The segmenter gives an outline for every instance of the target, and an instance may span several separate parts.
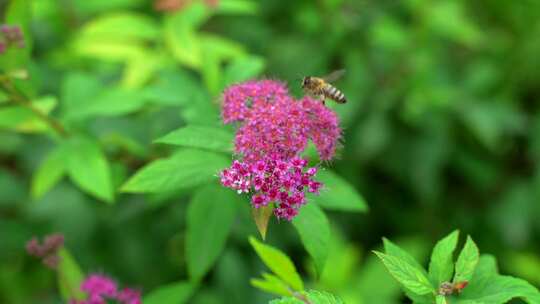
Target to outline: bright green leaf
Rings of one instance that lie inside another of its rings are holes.
[[[139,92],[135,90],[119,89],[105,89],[91,99],[79,104],[79,106],[72,108],[68,113],[67,119],[82,119],[97,116],[114,116],[123,115],[138,110],[144,105],[145,101]]]
[[[144,297],[143,302],[145,304],[181,304],[186,303],[193,293],[195,289],[195,285],[192,283],[184,281],[177,282],[159,287],[153,290]]]
[[[131,12],[116,12],[104,15],[92,20],[84,25],[78,35],[106,40],[108,39],[117,40],[139,39],[148,40],[154,40],[158,38],[160,34],[159,27],[157,23],[146,15],[138,14]]]
[[[84,279],[84,274],[75,260],[66,248],[61,248],[58,252],[59,259],[59,263],[57,272],[58,284],[62,298],[66,303],[73,299],[77,300],[81,300],[85,299],[86,295],[79,289]]]
[[[39,198],[49,191],[52,187],[58,183],[63,176],[67,173],[66,163],[67,156],[64,149],[60,146],[58,146],[47,155],[42,162],[39,167],[34,173],[32,181],[31,191],[32,195],[35,199]]]
[[[322,188],[319,196],[315,196],[311,199],[323,208],[331,210],[337,210],[363,212],[368,210],[367,204],[360,194],[356,190],[356,189],[345,180],[329,170],[322,170],[316,175],[316,179],[324,184],[323,190]]]
[[[290,290],[286,283],[285,283],[280,279],[274,275],[267,273],[262,273],[263,279],[251,279],[250,281],[251,285],[263,291],[274,294],[286,296],[291,294]]]
[[[456,230],[438,242],[435,246],[432,252],[429,268],[429,276],[431,281],[434,285],[438,285],[443,282],[451,280],[454,268],[453,258],[453,254],[458,242],[459,231]]]
[[[228,158],[220,154],[203,150],[189,149],[185,149],[178,152],[169,158],[157,160],[148,164],[141,169],[124,184],[121,189],[124,192],[143,193],[147,192],[151,193],[164,192],[168,192],[193,187],[213,180],[218,183],[217,175],[221,169],[225,168],[230,162]]]
[[[209,126],[189,125],[173,131],[162,137],[158,138],[155,142],[160,143],[182,146],[186,147],[199,148],[217,151],[230,152],[233,150],[234,135],[223,128]]]
[[[470,281],[473,275],[475,269],[479,260],[479,251],[476,245],[470,236],[468,236],[465,245],[460,254],[456,263],[455,267],[455,271],[454,282]]]
[[[321,274],[324,268],[328,254],[329,249],[330,231],[330,226],[327,218],[324,212],[315,204],[307,204],[301,208],[298,215],[294,218],[292,222],[299,234],[304,246],[313,259],[318,273]]]
[[[441,295],[437,295],[436,300],[436,304],[448,304],[448,303],[445,296]]]
[[[275,274],[286,283],[295,291],[303,291],[303,282],[290,258],[279,250],[271,246],[265,244],[259,241],[255,237],[250,237],[249,240],[254,249],[267,267]]]
[[[429,280],[422,270],[412,265],[402,258],[377,252],[373,252],[380,258],[392,276],[401,284],[406,288],[416,294],[421,295],[435,293],[435,288],[430,284]]]
[[[226,240],[233,223],[238,205],[239,205],[238,196],[235,192],[216,184],[210,184],[196,192],[188,207],[187,214],[186,251],[188,271],[193,281],[200,281],[206,273],[213,265],[224,248]]]
[[[68,174],[72,181],[83,190],[108,203],[112,203],[114,199],[111,173],[109,164],[99,145],[94,141],[88,138],[80,137],[71,137],[66,144],[66,161]]]

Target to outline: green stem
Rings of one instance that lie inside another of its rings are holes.
[[[49,116],[44,113],[34,106],[28,98],[21,92],[17,89],[9,78],[5,76],[0,76],[0,85],[8,94],[10,100],[14,103],[24,107],[28,109],[47,124],[49,125],[51,129],[55,131],[59,136],[64,137],[64,138],[69,136],[65,129],[60,122]]]

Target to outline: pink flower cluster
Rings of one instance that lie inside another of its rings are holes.
[[[44,238],[43,244],[40,243],[36,236],[26,243],[26,249],[29,255],[37,257],[42,259],[42,263],[46,266],[51,269],[56,269],[58,265],[59,261],[58,250],[63,246],[64,242],[64,236],[58,233],[49,235]]]
[[[92,274],[85,279],[81,285],[81,290],[87,293],[88,297],[86,300],[71,300],[69,304],[108,304],[110,300],[114,300],[118,303],[125,304],[142,304],[140,291],[127,288],[118,291],[116,283],[111,279],[106,276],[98,274]]]
[[[4,53],[9,47],[15,46],[19,48],[24,48],[25,46],[23,35],[20,27],[16,26],[4,25],[0,25],[0,54]]]
[[[330,160],[334,155],[341,132],[336,114],[321,103],[308,97],[298,100],[290,96],[285,85],[277,81],[263,80],[261,81],[251,81],[230,87],[224,92],[223,99],[222,118],[225,123],[240,122],[235,139],[235,153],[239,159],[234,161],[231,167],[222,171],[220,176],[222,184],[239,192],[253,192],[251,199],[253,207],[258,208],[272,202],[276,203],[274,213],[277,217],[290,220],[297,214],[300,207],[306,203],[305,190],[318,194],[322,184],[312,179],[317,172],[317,168],[307,168],[307,160],[299,157],[310,140],[316,145],[321,160]]]

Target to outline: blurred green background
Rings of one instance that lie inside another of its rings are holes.
[[[346,0],[251,1],[245,0],[198,1],[176,0],[36,0],[28,1],[31,15],[4,19],[6,23],[22,25],[27,43],[25,50],[0,55],[3,71],[13,73],[25,67],[30,77],[19,82],[22,89],[67,126],[94,139],[106,153],[115,190],[142,165],[171,153],[169,147],[152,144],[152,140],[185,124],[219,124],[219,94],[226,85],[253,77],[285,80],[295,96],[301,96],[298,79],[307,75],[324,75],[336,69],[347,69],[346,76],[335,84],[349,97],[346,105],[330,105],[340,116],[344,131],[343,148],[329,166],[362,192],[371,210],[366,214],[331,212],[332,246],[326,271],[319,282],[314,278],[307,255],[291,225],[271,220],[267,241],[287,253],[300,267],[310,287],[329,291],[343,297],[346,303],[401,303],[405,301],[395,283],[369,251],[379,247],[383,236],[397,241],[425,262],[433,242],[455,229],[472,235],[482,252],[496,255],[503,273],[519,276],[540,287],[540,51],[540,1],[531,0],[514,1]],[[54,135],[32,117],[15,115],[7,109],[5,96],[0,91],[0,303],[58,303],[54,274],[26,255],[23,246],[30,237],[57,231],[65,234],[67,245],[86,271],[105,272],[125,284],[147,290],[186,277],[184,249],[186,207],[191,191],[154,195],[114,194],[114,204],[107,204],[65,178],[46,193],[31,188],[34,174],[46,155],[55,147]],[[235,223],[225,250],[189,303],[264,303],[273,297],[248,285],[264,268],[247,242],[247,235],[256,233],[246,200],[242,215]],[[0,10],[4,16],[10,1],[0,1]]]

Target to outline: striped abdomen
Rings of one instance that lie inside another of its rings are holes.
[[[338,103],[346,103],[347,100],[344,94],[339,90],[333,86],[327,83],[324,87],[323,90],[324,94],[326,98],[331,99]]]

